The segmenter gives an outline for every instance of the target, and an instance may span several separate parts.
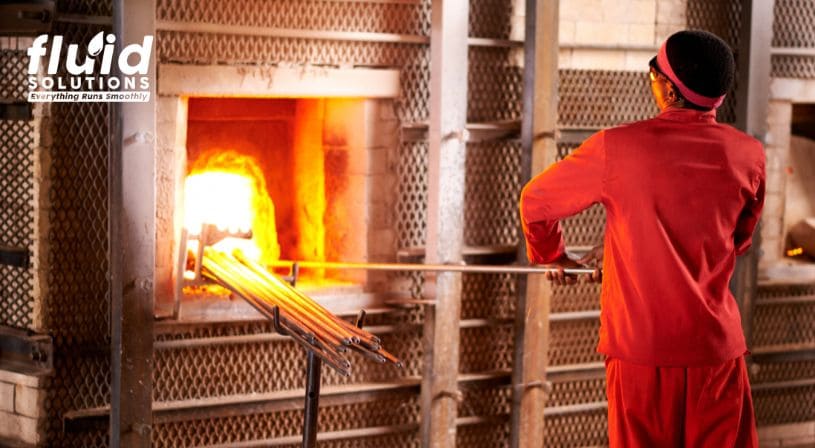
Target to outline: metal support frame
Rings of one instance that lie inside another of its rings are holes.
[[[44,334],[37,334],[30,331],[4,326],[0,326],[0,369],[24,374],[42,376],[53,372],[53,344],[51,336]]]
[[[151,443],[152,421],[152,376],[154,279],[155,271],[155,130],[156,126],[155,59],[154,45],[147,75],[151,82],[151,98],[149,102],[115,104],[113,115],[113,136],[110,148],[109,170],[110,206],[111,323],[111,396],[110,447],[149,447]],[[116,0],[114,4],[113,27],[119,49],[130,42],[142,42],[145,35],[155,35],[155,0]]]
[[[557,112],[558,8],[559,0],[526,0],[523,117],[521,135],[523,148],[522,157],[522,180],[527,181],[556,159],[557,151],[555,139]],[[511,421],[511,447],[543,447],[546,370],[548,360],[550,299],[552,295],[551,285],[540,275],[531,275],[526,278],[521,278],[516,319],[515,348],[513,370],[513,391]],[[522,247],[518,257],[525,260],[526,254]]]
[[[774,13],[774,0],[743,0],[742,7],[740,45],[738,49],[739,69],[737,76],[736,127],[765,143],[767,128],[767,111],[769,99],[771,60],[772,25]],[[731,290],[739,304],[744,332],[748,347],[752,347],[752,327],[754,303],[757,293],[757,276],[760,241],[760,231],[758,227],[754,232],[752,249],[738,259],[730,285]]]
[[[468,22],[469,2],[465,0],[448,0],[432,2],[430,105],[428,176],[428,196],[426,262],[430,264],[458,264],[462,261],[465,173],[466,125],[468,73]],[[424,356],[424,371],[421,393],[422,418],[421,425],[422,444],[426,447],[450,447],[455,445],[457,408],[460,394],[457,383],[460,339],[459,323],[462,282],[461,273],[442,272],[426,275],[425,292],[436,304],[427,306],[423,338]]]

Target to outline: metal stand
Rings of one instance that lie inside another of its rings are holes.
[[[321,382],[322,360],[313,350],[307,350],[306,383],[305,393],[302,446],[304,448],[315,448],[318,430],[319,400]],[[282,335],[294,336],[286,329],[281,324],[280,313],[278,307],[273,307],[273,325],[276,331]],[[364,325],[364,320],[367,313],[362,309],[357,317],[356,326],[360,328]]]

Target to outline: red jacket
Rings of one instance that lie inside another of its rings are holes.
[[[598,132],[583,143],[577,150],[533,179],[523,189],[520,207],[529,261],[541,265],[555,260],[565,250],[559,219],[570,216],[595,203],[602,203],[607,211],[604,251],[599,352],[636,364],[663,366],[692,366],[718,363],[741,356],[746,350],[738,307],[728,287],[737,255],[747,250],[763,204],[765,160],[761,143],[738,130],[715,122],[715,113],[683,109],[669,109],[654,118]]]

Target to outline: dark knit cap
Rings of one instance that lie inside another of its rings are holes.
[[[712,33],[696,30],[676,32],[667,39],[656,58],[656,67],[671,79],[686,99],[699,106],[708,107],[718,107],[726,93],[730,90],[735,74],[735,66],[733,53],[728,44]]]

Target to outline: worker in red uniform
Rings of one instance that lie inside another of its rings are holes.
[[[757,447],[754,414],[744,356],[747,352],[738,306],[728,287],[737,256],[747,251],[764,201],[765,159],[761,143],[736,129],[716,122],[715,115],[735,77],[732,50],[718,37],[702,31],[681,31],[669,37],[650,64],[651,90],[661,112],[654,118],[604,130],[593,135],[569,156],[545,170],[526,185],[521,195],[521,216],[530,262],[562,268],[549,278],[557,283],[572,283],[574,278],[563,275],[562,269],[581,265],[566,253],[559,220],[600,202],[608,213],[602,263],[601,324],[598,351],[606,355],[609,437],[611,447]]]

